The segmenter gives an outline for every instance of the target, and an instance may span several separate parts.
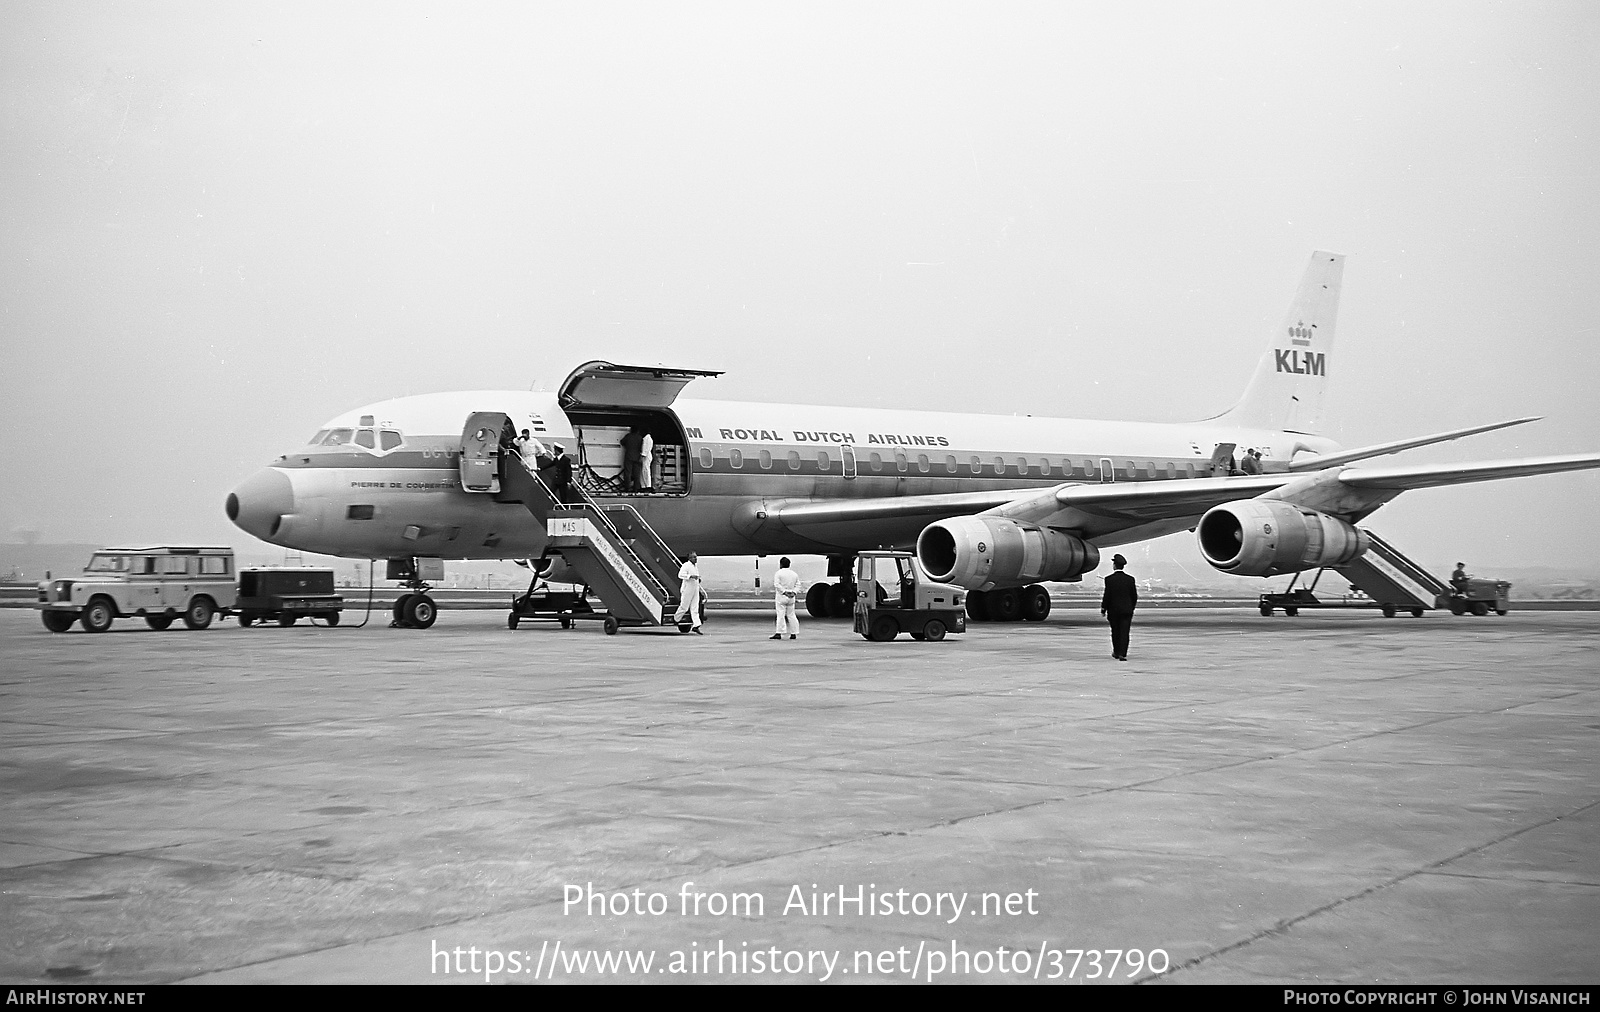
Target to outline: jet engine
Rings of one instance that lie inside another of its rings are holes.
[[[1254,499],[1223,504],[1206,512],[1196,529],[1200,550],[1208,562],[1219,570],[1241,576],[1273,576],[1347,563],[1365,553],[1370,544],[1367,535],[1353,525],[1321,513],[1276,500]]]
[[[1037,582],[1069,580],[1095,568],[1100,560],[1098,548],[1073,535],[1005,518],[974,516],[939,521],[926,527],[919,535],[916,548],[918,559],[930,579],[984,592],[998,587],[1017,587]]]

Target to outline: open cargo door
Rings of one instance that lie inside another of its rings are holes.
[[[580,366],[569,375],[560,388],[559,401],[562,408],[642,408],[665,409],[671,405],[685,385],[697,378],[722,375],[720,371],[691,370],[617,365],[601,361],[593,361]]]
[[[502,412],[475,412],[470,415],[462,432],[459,461],[462,489],[469,492],[496,493],[500,492],[499,467],[500,441],[510,417]]]

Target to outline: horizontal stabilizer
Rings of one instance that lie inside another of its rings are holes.
[[[1470,435],[1537,421],[1542,416],[1528,416],[1522,418],[1454,430],[1431,435],[1353,449],[1330,454],[1315,455],[1293,461],[1288,466],[1288,471],[1295,472],[1317,470],[1378,456],[1386,455],[1417,447],[1456,439]]]

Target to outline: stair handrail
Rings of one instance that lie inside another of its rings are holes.
[[[658,592],[663,604],[674,599],[674,595],[655,575],[648,566],[634,551],[621,534],[604,514],[600,506],[591,502],[581,503],[558,503],[558,509],[594,512],[610,536],[610,540],[613,546],[633,561],[636,573],[653,585]]]

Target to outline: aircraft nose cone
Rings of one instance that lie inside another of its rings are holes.
[[[226,497],[225,508],[228,518],[244,531],[264,540],[271,540],[277,532],[283,517],[294,511],[293,487],[288,477],[279,469],[265,468],[251,476]]]

